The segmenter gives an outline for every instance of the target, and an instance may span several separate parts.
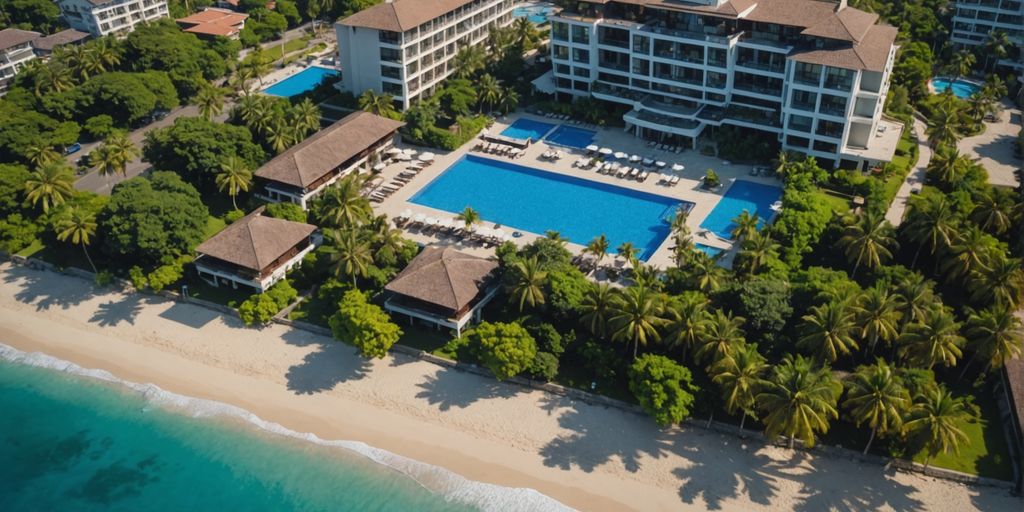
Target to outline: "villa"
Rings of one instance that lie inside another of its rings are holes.
[[[292,202],[307,210],[310,201],[327,187],[348,173],[362,169],[367,170],[381,160],[398,139],[398,131],[405,123],[358,110],[287,150],[260,167],[255,174],[259,196],[274,202]]]
[[[177,24],[182,27],[183,31],[195,34],[200,37],[225,37],[237,39],[249,15],[225,9],[213,8],[208,8],[200,12],[176,20]]]
[[[36,58],[32,43],[41,37],[40,32],[28,31],[12,28],[0,30],[0,93],[4,92],[15,75],[30,61]]]
[[[384,305],[384,310],[409,317],[411,323],[417,319],[437,326],[455,330],[458,336],[471,321],[479,321],[482,308],[494,297],[498,289],[492,278],[498,265],[496,261],[466,254],[449,247],[426,247],[402,272],[384,287],[389,296]]]
[[[260,292],[265,291],[284,278],[287,271],[301,264],[303,257],[315,249],[321,240],[314,225],[263,216],[262,206],[227,227],[198,246],[196,250],[197,254],[194,264],[199,277],[214,286],[229,284],[235,289],[240,285],[253,288]]]
[[[431,96],[446,78],[455,72],[454,58],[458,51],[468,46],[484,45],[490,28],[507,26],[512,23],[513,0],[390,0],[360,11],[338,22],[336,28],[340,66],[343,71],[342,89],[357,95],[367,89],[393,96],[396,106],[403,110],[417,99]]]
[[[57,3],[65,20],[74,29],[90,33],[95,37],[110,35],[124,36],[132,31],[136,25],[169,16],[167,0],[58,0]]]
[[[83,44],[92,36],[88,33],[73,29],[68,29],[37,39],[33,42],[33,46],[36,53],[40,58],[50,57],[57,47],[68,45],[78,45]]]
[[[776,137],[783,149],[804,153],[837,167],[865,169],[891,160],[903,125],[882,115],[896,53],[897,28],[877,23],[878,15],[846,6],[846,1],[792,0],[700,0],[688,3],[666,0],[584,0],[552,17],[551,50],[554,89],[561,97],[586,96],[631,107],[624,117],[628,130],[639,136],[661,142],[697,147],[696,139],[712,134],[723,125]]]

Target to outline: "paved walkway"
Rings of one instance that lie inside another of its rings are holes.
[[[1018,187],[1019,181],[1016,173],[1022,164],[1021,159],[1014,156],[1014,149],[1016,138],[1022,127],[1022,114],[1021,109],[1015,107],[1011,101],[1005,99],[1002,103],[1002,111],[999,116],[999,120],[993,123],[985,123],[986,130],[982,134],[972,137],[965,138],[958,143],[958,149],[967,156],[977,159],[987,170],[989,177],[989,182],[993,185],[1011,187]]]
[[[910,197],[921,190],[925,182],[926,176],[926,169],[930,160],[932,152],[927,141],[925,123],[915,117],[913,126],[918,142],[918,157],[916,165],[909,173],[899,189],[886,214],[886,219],[894,226],[899,226],[904,216]]]

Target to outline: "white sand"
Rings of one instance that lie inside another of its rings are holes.
[[[456,472],[471,479],[512,487],[530,487],[580,510],[808,510],[1021,510],[1024,502],[997,488],[964,486],[927,477],[885,471],[881,467],[772,448],[697,429],[660,430],[647,418],[525,389],[403,357],[367,363],[341,343],[277,325],[256,331],[205,309],[144,296],[95,292],[86,281],[0,264],[0,341],[23,351],[39,351],[91,368],[104,369],[128,381],[153,383],[174,393],[235,404],[298,432],[312,432],[324,439],[356,440]]]

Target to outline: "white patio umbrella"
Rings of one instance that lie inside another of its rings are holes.
[[[404,153],[402,153],[395,156],[395,159],[401,161],[408,161],[412,160],[412,156]]]
[[[598,152],[602,155],[611,155],[613,152],[613,150],[609,148],[600,148]]]
[[[650,165],[654,163],[653,159],[648,158],[644,158],[642,161],[643,165]]]
[[[586,147],[586,150],[591,152],[595,152],[599,151],[599,147],[596,145],[591,144]]]
[[[420,212],[415,215],[414,220],[416,222],[423,222],[427,219],[424,213]]]
[[[671,168],[673,170],[671,171],[680,172],[682,171],[686,168],[682,165],[677,163],[678,164],[673,164]]]
[[[435,154],[431,152],[426,152],[419,155],[419,160],[426,162],[429,162],[434,160],[435,156]]]
[[[499,228],[494,230],[493,233],[494,236],[500,238],[504,239],[507,235],[505,231],[504,230]]]
[[[386,153],[389,155],[395,155],[399,154],[403,152],[403,149],[396,147],[392,147],[388,149]]]
[[[413,216],[413,213],[411,209],[405,209],[400,213],[400,217],[405,218],[409,218]]]
[[[404,154],[412,156],[416,155],[418,152],[417,150],[410,148],[408,148],[403,151]]]
[[[655,165],[660,168],[664,168],[667,165],[666,162],[662,161],[659,161],[655,162]]]
[[[433,217],[429,216],[425,218],[424,223],[428,225],[433,225],[437,224],[438,221],[439,220]]]
[[[619,152],[614,153],[614,157],[618,159],[624,159],[628,158],[629,155],[621,151]]]
[[[386,166],[387,165],[383,163],[379,163],[373,166],[373,170],[378,172],[384,170]]]
[[[633,155],[628,159],[632,162],[639,162],[643,159],[638,155]]]

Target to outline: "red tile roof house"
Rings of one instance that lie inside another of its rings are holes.
[[[185,32],[189,32],[201,37],[206,36],[219,36],[231,38],[237,38],[249,15],[231,11],[226,9],[208,8],[202,11],[180,19],[176,20]]]

